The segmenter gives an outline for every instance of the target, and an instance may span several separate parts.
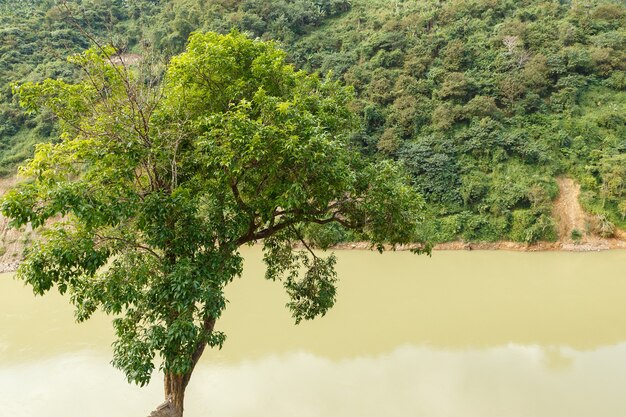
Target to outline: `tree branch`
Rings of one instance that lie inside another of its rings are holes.
[[[127,244],[135,248],[140,249],[146,251],[154,256],[161,261],[162,257],[152,249],[146,246],[137,243],[130,240],[118,237],[108,236],[101,235],[96,233],[95,236],[100,239],[105,240],[110,240],[122,242]]]
[[[317,255],[314,252],[309,246],[304,239],[300,233],[295,227],[291,226],[290,228],[298,238],[303,245],[307,250],[313,257],[314,259],[318,259]]]
[[[192,364],[191,368],[183,377],[183,386],[186,387],[190,380],[192,374],[195,367],[202,355],[207,345],[207,342],[204,338],[197,343],[196,348],[192,355]],[[204,318],[203,325],[203,329],[207,336],[211,334],[215,325],[216,319],[210,315]]]

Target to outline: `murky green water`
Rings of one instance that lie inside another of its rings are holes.
[[[187,390],[187,417],[309,417],[379,417],[383,416],[468,417],[549,417],[624,417],[626,411],[626,251],[586,253],[437,252],[431,259],[406,253],[340,252],[338,266],[340,281],[338,304],[326,317],[294,327],[285,306],[286,299],[279,284],[263,280],[259,249],[246,249],[246,274],[229,288],[230,305],[218,326],[229,335],[223,351],[206,353]],[[0,416],[23,417],[119,416],[144,417],[161,399],[161,381],[157,376],[152,385],[142,389],[127,385],[122,374],[109,366],[112,333],[106,317],[97,317],[89,323],[75,325],[70,308],[60,296],[33,297],[29,288],[5,275],[0,276]]]

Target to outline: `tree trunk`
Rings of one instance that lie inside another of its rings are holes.
[[[185,375],[177,375],[165,373],[164,386],[165,396],[171,405],[172,410],[170,413],[171,417],[183,417],[184,405],[184,397],[186,386],[191,374]]]
[[[204,351],[206,346],[206,341],[202,340],[197,346],[192,356],[192,366],[188,373],[182,374],[175,374],[165,371],[164,386],[165,402],[158,407],[149,417],[183,417],[184,407],[184,396],[186,388],[190,380],[193,371]],[[210,316],[204,319],[203,327],[207,335],[213,331],[215,323],[215,319]]]

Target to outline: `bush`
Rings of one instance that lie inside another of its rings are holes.
[[[616,230],[615,226],[604,214],[600,214],[593,217],[592,223],[592,232],[604,238],[609,238],[614,237]]]
[[[533,210],[527,209],[513,210],[512,217],[512,223],[510,235],[514,241],[529,243],[534,243],[540,240],[553,240],[557,237],[554,226],[554,222],[550,216],[546,214],[538,214]]]

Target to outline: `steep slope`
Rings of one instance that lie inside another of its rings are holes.
[[[362,127],[354,134],[354,143],[374,158],[392,158],[402,162],[429,203],[428,217],[418,237],[436,242],[510,240],[527,243],[562,238],[572,230],[563,231],[553,215],[553,204],[564,184],[556,179],[565,175],[581,185],[580,199],[585,210],[599,223],[604,235],[616,234],[626,227],[626,7],[620,0],[525,1],[503,0],[351,0],[168,0],[91,0],[82,2],[81,22],[131,52],[141,53],[143,45],[169,56],[181,51],[192,30],[243,31],[254,37],[279,40],[297,67],[340,78],[355,89],[354,111],[362,117]],[[30,152],[29,144],[54,135],[54,126],[44,114],[30,119],[10,103],[9,82],[48,76],[76,76],[48,55],[34,73],[19,73],[16,58],[8,47],[0,52],[0,81],[6,81],[0,101],[9,127],[0,131],[0,169],[7,170]],[[3,22],[22,22],[35,39],[45,37],[35,28],[56,29],[61,39],[73,39],[72,48],[77,49],[86,41],[72,31],[58,32],[65,18],[49,3],[22,2],[31,5],[28,13],[19,15],[0,9]],[[6,46],[17,36],[12,26],[5,25],[0,38]],[[52,42],[45,48],[59,50],[59,43]],[[42,58],[35,53],[32,62]]]
[[[431,203],[430,224],[421,232],[434,241],[511,239],[526,242],[558,238],[550,202],[558,195],[557,177],[567,173],[582,182],[585,207],[615,225],[625,227],[626,167],[626,100],[623,94],[626,84],[626,7],[620,2],[489,1],[405,2],[398,1],[354,2],[352,10],[289,48],[307,67],[334,71],[355,87],[359,99],[354,107],[363,116],[364,126],[356,138],[367,151],[403,161],[413,175],[416,184]]]

